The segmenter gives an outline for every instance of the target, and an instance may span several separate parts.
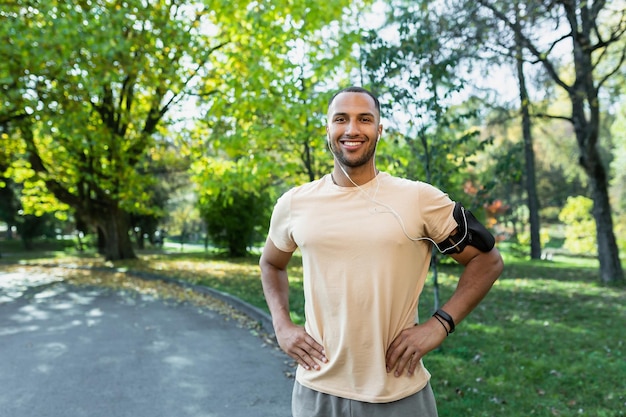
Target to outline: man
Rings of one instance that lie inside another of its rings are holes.
[[[430,375],[421,362],[422,357],[437,347],[485,296],[503,269],[502,257],[493,246],[493,238],[475,218],[441,191],[425,183],[393,177],[376,169],[375,160],[376,145],[383,130],[380,120],[380,103],[372,93],[359,87],[350,87],[337,93],[329,102],[326,128],[329,147],[334,156],[334,171],[319,180],[291,189],[278,200],[273,212],[268,238],[260,260],[263,287],[279,345],[298,365],[292,398],[293,417],[373,416],[437,416],[435,401],[429,382]],[[464,266],[456,291],[437,313],[419,324],[415,323],[418,301],[427,275],[432,244]],[[297,247],[301,251],[304,271],[305,327],[294,325],[289,316],[287,265]]]

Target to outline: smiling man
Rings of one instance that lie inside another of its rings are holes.
[[[347,92],[337,96],[331,101],[328,111],[328,123],[326,127],[328,142],[331,150],[336,158],[335,165],[335,171],[343,167],[353,169],[364,176],[365,183],[375,176],[374,157],[377,143],[382,133],[382,126],[378,109],[377,99],[364,94]],[[333,173],[333,177],[342,178],[338,171]],[[359,169],[362,167],[369,168],[364,170]],[[353,180],[359,180],[356,176]],[[349,182],[346,186],[351,186]]]
[[[380,103],[374,94],[360,87],[350,87],[336,93],[329,102],[326,128],[328,144],[334,158],[334,170],[320,179],[289,190],[276,203],[260,264],[263,287],[279,344],[298,364],[292,397],[293,417],[349,416],[426,417],[438,416],[435,400],[429,381],[431,376],[422,363],[422,357],[440,345],[485,296],[502,271],[503,263],[492,236],[470,213],[440,190],[426,183],[399,178],[377,170],[375,163],[376,145],[383,131],[380,121]],[[416,322],[416,310],[428,271],[432,245],[464,266],[454,293],[442,308],[426,320]],[[289,313],[287,267],[294,251],[299,248],[302,254],[304,275],[305,327],[299,326],[291,321]]]

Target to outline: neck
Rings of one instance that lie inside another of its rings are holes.
[[[373,164],[362,167],[355,168],[347,167],[342,167],[339,163],[335,161],[334,168],[331,174],[334,183],[343,187],[351,187],[360,186],[369,182],[374,179],[379,172]]]

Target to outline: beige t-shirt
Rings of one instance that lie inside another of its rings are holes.
[[[414,325],[419,297],[428,272],[432,244],[425,240],[414,241],[408,238],[428,237],[437,242],[444,241],[457,225],[452,216],[454,204],[444,193],[428,184],[393,177],[381,172],[375,179],[360,187],[342,187],[335,185],[329,174],[319,180],[291,189],[278,200],[272,216],[269,235],[276,247],[288,253],[300,248],[303,260],[306,331],[323,346],[329,362],[321,365],[321,370],[307,370],[299,366],[295,377],[302,385],[327,394],[367,402],[383,403],[401,399],[420,391],[427,383],[431,376],[421,363],[413,376],[396,377],[386,372],[385,355],[394,338],[404,329]]]

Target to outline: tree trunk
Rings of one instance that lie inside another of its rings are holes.
[[[438,261],[438,255],[437,251],[433,247],[432,251],[432,255],[430,264],[433,274],[434,299],[433,303],[433,307],[432,314],[440,308],[440,294],[438,280],[438,267],[437,269]]]
[[[573,44],[576,79],[569,93],[572,104],[572,120],[580,153],[580,164],[588,175],[591,194],[594,204],[592,212],[596,225],[597,248],[600,267],[600,280],[605,283],[615,283],[624,280],[624,275],[619,256],[619,251],[614,233],[611,207],[608,192],[609,184],[607,170],[604,165],[598,147],[600,120],[600,107],[598,95],[599,86],[595,86],[593,75],[594,66],[591,54],[590,43],[590,29],[583,24],[585,31],[576,35]],[[571,21],[575,21],[575,17],[570,17]]]
[[[96,225],[97,241],[97,253],[104,256],[106,251],[106,240],[104,232],[100,227]]]
[[[536,181],[535,159],[533,143],[533,139],[531,131],[531,121],[529,109],[529,105],[530,101],[526,85],[526,81],[523,66],[522,51],[522,42],[519,36],[519,31],[516,31],[517,67],[522,119],[522,125],[526,173],[526,188],[529,213],[530,237],[531,249],[530,254],[532,259],[541,259],[541,253],[540,227],[539,208],[539,202],[537,194]]]
[[[143,228],[140,227],[139,230],[135,230],[134,233],[137,246],[137,248],[141,250],[145,249],[145,240]]]
[[[592,211],[596,226],[597,246],[598,256],[600,267],[600,278],[603,283],[614,283],[625,280],[619,256],[619,251],[614,233],[614,228],[611,208],[608,191],[608,184],[606,170],[601,160],[599,152],[594,147],[594,151],[589,151],[582,157],[580,161],[588,176],[591,194],[594,203]]]
[[[33,126],[31,121],[25,121],[22,125],[20,130],[30,152],[29,161],[33,170],[40,174],[44,174],[45,182],[48,189],[58,200],[67,204],[75,210],[78,217],[85,223],[96,227],[98,235],[98,251],[109,261],[136,258],[129,235],[130,225],[130,216],[119,207],[119,202],[107,197],[103,191],[98,189],[91,184],[80,183],[75,185],[79,190],[84,187],[87,191],[84,196],[77,195],[62,183],[47,175],[48,171],[44,162],[40,156],[33,135]]]
[[[129,215],[119,208],[115,207],[110,209],[94,220],[104,240],[103,245],[105,260],[112,261],[136,258],[129,233],[130,221]]]

